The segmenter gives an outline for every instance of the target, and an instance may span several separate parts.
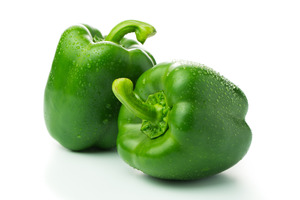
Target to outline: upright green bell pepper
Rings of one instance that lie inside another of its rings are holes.
[[[46,125],[50,133],[60,144],[69,149],[74,150],[83,150],[92,147],[98,147],[104,149],[111,148],[116,145],[117,129],[117,118],[119,109],[121,105],[114,96],[111,90],[111,85],[114,79],[121,77],[127,77],[135,81],[145,71],[154,65],[155,61],[151,54],[141,48],[136,41],[123,38],[126,33],[135,32],[139,42],[144,43],[148,37],[154,35],[156,31],[151,25],[138,21],[130,20],[122,22],[113,28],[111,32],[105,37],[97,30],[87,25],[78,25],[68,28],[62,35],[58,45],[45,91],[44,100],[44,113]]]
[[[245,120],[248,105],[246,97],[238,87],[211,69],[202,65],[188,62],[173,62],[159,64],[148,70],[140,76],[133,92],[133,83],[127,78],[116,79],[113,83],[113,92],[123,105],[120,110],[118,122],[119,131],[117,141],[117,149],[120,156],[131,166],[149,175],[164,179],[188,180],[206,177],[219,173],[229,168],[241,160],[246,153],[250,145],[252,136],[251,131]]]

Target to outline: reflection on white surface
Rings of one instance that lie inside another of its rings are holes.
[[[79,200],[86,199],[91,200],[105,198],[113,199],[117,198],[144,199],[162,198],[167,199],[214,199],[247,200],[260,199],[258,195],[253,190],[249,185],[245,185],[242,181],[225,173],[201,180],[193,181],[169,181],[153,178],[133,169],[123,162],[119,157],[116,151],[98,151],[78,153],[69,151],[61,147],[56,147],[46,171],[46,181],[49,187],[62,199]]]

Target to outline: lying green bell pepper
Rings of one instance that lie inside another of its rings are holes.
[[[83,150],[92,147],[98,147],[104,149],[112,148],[116,146],[117,129],[117,117],[121,104],[114,96],[111,90],[111,85],[114,79],[121,77],[127,77],[136,81],[141,74],[155,64],[155,61],[151,54],[141,48],[135,40],[124,39],[124,35],[131,32],[135,32],[139,42],[144,43],[147,38],[155,34],[155,29],[147,23],[131,20],[120,23],[105,37],[97,30],[87,25],[79,25],[68,28],[62,35],[58,45],[45,91],[44,100],[44,113],[46,125],[50,134],[62,145],[67,148],[73,150]]]
[[[201,178],[217,174],[229,168],[241,160],[246,153],[250,145],[252,136],[251,131],[245,120],[248,105],[246,97],[238,87],[211,69],[202,65],[188,62],[173,62],[159,64],[148,70],[140,76],[133,92],[133,83],[127,78],[116,79],[113,83],[113,92],[123,105],[120,110],[118,122],[119,131],[117,141],[117,149],[120,156],[131,166],[149,175],[164,179],[188,180]]]

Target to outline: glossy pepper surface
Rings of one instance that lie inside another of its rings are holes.
[[[98,147],[104,149],[111,148],[116,145],[117,129],[117,118],[120,105],[119,101],[115,98],[111,89],[111,85],[114,79],[121,77],[127,77],[135,81],[145,71],[154,65],[155,61],[151,54],[141,48],[136,41],[124,38],[124,35],[131,32],[135,32],[139,42],[144,43],[148,37],[155,34],[155,29],[151,25],[138,21],[131,20],[122,22],[113,28],[111,32],[104,38],[98,30],[86,25],[78,25],[70,27],[62,34],[57,48],[45,91],[44,100],[44,113],[46,125],[50,134],[62,145],[67,148],[73,150],[83,150],[92,147]]]
[[[141,75],[133,89],[133,83],[127,78],[116,79],[113,84],[113,90],[116,96],[123,104],[120,110],[118,122],[119,131],[117,141],[118,154],[131,166],[149,175],[164,179],[186,180],[202,178],[219,173],[229,168],[241,160],[248,150],[252,137],[252,133],[245,120],[248,107],[246,96],[238,87],[211,69],[199,64],[187,62],[171,62],[158,64]]]

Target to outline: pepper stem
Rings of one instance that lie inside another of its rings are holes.
[[[158,116],[159,113],[156,110],[154,106],[150,105],[149,105],[144,102],[134,93],[133,88],[133,84],[131,80],[126,78],[120,78],[113,81],[112,88],[113,92],[118,99],[126,108],[132,112],[138,117],[141,119],[150,121],[154,123],[157,122]]]
[[[129,33],[134,32],[135,32],[137,40],[141,43],[143,44],[146,40],[149,37],[155,35],[156,31],[154,27],[144,22],[133,20],[126,20],[116,25],[106,37],[105,40],[107,41],[111,41],[117,43],[119,43],[124,36]]]

